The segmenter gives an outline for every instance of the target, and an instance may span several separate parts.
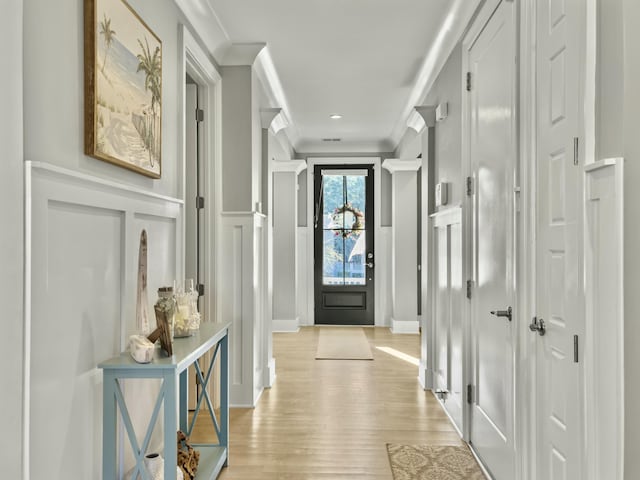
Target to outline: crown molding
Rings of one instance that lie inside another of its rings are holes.
[[[229,35],[223,26],[219,18],[208,0],[174,0],[176,4],[183,14],[190,25],[188,28],[193,36],[200,39],[203,44],[219,65],[226,50],[231,43]]]
[[[387,170],[392,174],[397,172],[404,171],[417,171],[422,165],[421,160],[417,159],[387,159],[382,163],[382,167]]]
[[[307,168],[307,164],[305,160],[292,160],[288,161],[271,161],[271,168],[272,172],[292,172],[298,175]]]
[[[229,45],[225,52],[221,62],[219,63],[223,66],[252,66],[261,52],[266,48],[266,43],[257,42],[259,43],[236,43]]]
[[[391,134],[391,141],[395,146],[395,150],[407,128],[407,121],[415,105],[418,105],[423,102],[455,47],[462,39],[474,14],[484,0],[451,0],[451,8],[423,61],[410,94],[399,118]]]
[[[425,126],[425,121],[421,115],[416,111],[412,111],[407,120],[407,127],[412,129],[418,134],[424,130]]]
[[[421,116],[423,120],[426,127],[434,127],[436,123],[436,106],[418,106],[414,107],[414,113],[415,113]]]
[[[261,124],[263,129],[269,129],[273,135],[277,135],[280,131],[289,126],[289,122],[286,116],[282,110],[282,108],[265,108],[260,110],[261,120]]]
[[[279,118],[275,119],[272,127],[275,133],[285,128],[284,132],[290,144],[295,148],[300,137],[290,110],[285,93],[272,60],[268,46],[266,46],[258,55],[254,64],[254,71],[257,77],[260,81],[263,87],[267,98],[265,104],[274,105],[278,105],[281,110]]]

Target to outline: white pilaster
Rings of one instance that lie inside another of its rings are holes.
[[[419,326],[417,314],[417,233],[417,171],[421,164],[420,160],[386,159],[382,166],[392,174],[392,302],[393,306],[392,333],[409,334],[419,333]]]
[[[429,218],[431,211],[429,200],[431,177],[433,173],[435,140],[436,106],[427,106],[415,106],[414,111],[421,116],[424,121],[425,128],[422,132],[422,145],[421,196],[422,215],[421,222],[421,237],[422,241],[421,250],[421,280],[422,290],[420,294],[422,298],[422,311],[419,319],[421,332],[421,354],[418,377],[422,389],[431,389],[433,384],[433,332],[434,332],[431,312],[433,303],[430,294],[430,287],[433,283],[431,270],[430,253],[430,247],[433,235]]]
[[[284,332],[296,332],[299,328],[296,300],[305,292],[298,291],[297,264],[297,219],[298,215],[297,196],[297,180],[299,173],[306,169],[306,162],[302,160],[293,160],[284,162],[271,161],[271,170],[273,174],[273,303],[272,307],[273,317],[272,325],[273,331]]]

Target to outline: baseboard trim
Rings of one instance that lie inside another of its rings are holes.
[[[276,373],[275,358],[271,358],[268,363],[265,373],[264,377],[266,381],[265,388],[270,388],[274,385],[276,377]]]
[[[418,375],[418,379],[419,383],[424,390],[428,390],[432,389],[432,373],[430,369],[422,362],[420,362]]]
[[[298,317],[294,319],[272,319],[272,333],[296,333],[300,330],[299,321]]]
[[[391,332],[394,334],[419,334],[419,322],[416,320],[397,320],[392,318],[391,321],[392,325]]]

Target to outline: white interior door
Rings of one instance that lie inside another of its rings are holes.
[[[486,23],[468,51],[468,63],[471,74],[470,90],[468,94],[470,131],[469,136],[469,150],[470,164],[475,186],[473,194],[472,249],[473,275],[475,286],[471,302],[471,333],[472,351],[471,370],[473,391],[471,410],[470,441],[495,480],[512,480],[515,476],[514,411],[515,321],[508,312],[515,306],[515,244],[514,225],[515,221],[514,194],[517,152],[515,110],[516,87],[515,56],[515,15],[513,2],[501,1],[489,19],[480,15]]]
[[[538,122],[537,201],[538,231],[537,252],[537,314],[547,327],[544,336],[537,336],[537,381],[536,390],[537,446],[536,459],[537,477],[550,480],[581,479],[579,451],[582,440],[580,418],[582,407],[579,394],[580,364],[574,360],[574,334],[580,338],[583,327],[581,292],[582,285],[580,260],[582,176],[574,143],[579,131],[580,61],[579,47],[582,0],[569,0],[538,3]]]

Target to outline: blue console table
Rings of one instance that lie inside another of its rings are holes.
[[[167,357],[157,349],[153,361],[148,364],[138,364],[125,352],[98,365],[103,371],[103,480],[118,479],[117,450],[117,414],[119,410],[136,463],[132,478],[150,479],[144,465],[144,460],[153,430],[159,415],[160,408],[164,403],[164,480],[176,480],[176,465],[177,461],[176,434],[178,428],[190,436],[202,405],[206,404],[218,438],[218,444],[191,444],[201,453],[196,479],[209,480],[217,478],[220,471],[227,464],[228,452],[229,420],[228,398],[229,386],[228,338],[229,323],[202,323],[198,332],[190,337],[173,339],[173,357]],[[162,383],[142,445],[138,443],[120,384],[120,379],[161,379]],[[188,418],[187,390],[188,384],[188,368],[194,364],[196,374],[202,387],[191,423]],[[220,362],[220,413],[216,415],[207,389],[216,360]],[[203,375],[197,360],[211,348],[215,348],[207,373]]]

